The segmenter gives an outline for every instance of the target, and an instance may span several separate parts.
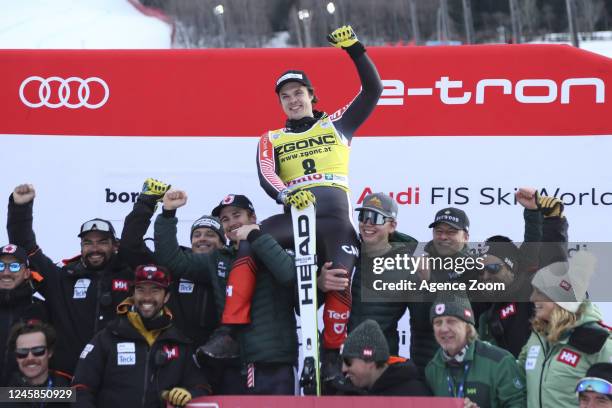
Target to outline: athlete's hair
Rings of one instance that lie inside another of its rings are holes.
[[[45,336],[46,342],[47,350],[53,351],[56,341],[56,332],[52,326],[37,320],[33,320],[26,322],[19,322],[14,325],[11,330],[8,342],[9,350],[14,351],[16,347],[16,342],[18,337],[25,334],[40,332]]]
[[[540,318],[534,318],[532,321],[532,327],[534,331],[546,337],[547,340],[551,343],[557,343],[562,334],[573,327],[583,314],[585,307],[585,303],[583,302],[576,313],[570,312],[562,308],[555,303],[550,316],[548,320],[544,320]]]

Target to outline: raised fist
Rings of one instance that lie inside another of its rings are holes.
[[[535,210],[538,209],[537,202],[536,203],[537,192],[535,188],[527,187],[521,187],[515,194],[516,199],[518,203],[522,206],[527,209]]]
[[[187,201],[187,193],[181,190],[171,189],[166,192],[163,197],[163,208],[167,210],[174,210],[179,208],[185,205]]]
[[[35,197],[35,190],[33,184],[23,184],[16,186],[12,194],[15,204],[21,205],[26,204],[32,201]]]

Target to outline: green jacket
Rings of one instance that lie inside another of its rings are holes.
[[[543,335],[533,332],[519,356],[519,363],[521,370],[525,373],[528,393],[528,408],[535,408],[553,407],[558,408],[574,408],[578,406],[578,400],[574,391],[579,379],[585,376],[587,369],[592,365],[599,362],[612,362],[612,343],[609,330],[596,323],[601,320],[601,314],[596,306],[586,301],[585,310],[574,329],[570,330],[560,341],[554,344],[549,343]]]
[[[442,356],[442,350],[438,350],[434,358],[426,367],[426,379],[435,396],[442,397],[448,397],[457,396],[459,385],[464,381],[464,396],[477,404],[480,408],[511,407],[526,407],[526,390],[524,377],[512,354],[500,348],[479,340],[474,340],[470,345],[461,366],[449,368]],[[449,382],[454,384],[453,393],[449,393]],[[466,363],[468,366],[467,378],[464,380]]]
[[[431,324],[429,320],[429,303],[415,302],[406,302],[407,294],[383,295],[389,301],[368,301],[363,299],[364,291],[362,285],[370,285],[374,279],[382,279],[386,282],[398,281],[402,279],[410,279],[410,276],[397,275],[396,271],[387,271],[380,275],[374,275],[371,269],[364,271],[363,266],[372,264],[372,259],[364,256],[362,251],[362,257],[355,270],[351,289],[353,296],[353,300],[348,329],[349,333],[362,322],[368,319],[373,319],[379,324],[386,338],[391,355],[398,355],[399,347],[398,320],[404,315],[407,307],[410,311],[410,357],[422,373],[426,365],[433,356],[438,347],[434,337]],[[391,236],[390,243],[392,248],[381,256],[392,257],[398,254],[405,254],[412,255],[418,243],[415,239],[408,235],[397,232]],[[416,280],[413,274],[412,278]]]
[[[252,232],[249,238],[257,265],[256,286],[251,305],[251,323],[240,330],[239,338],[242,363],[285,363],[296,364],[298,347],[294,309],[294,288],[296,277],[294,260],[270,235]],[[225,302],[225,293],[226,281],[236,254],[233,249],[226,248],[207,254],[188,253],[180,250],[176,237],[177,218],[159,215],[155,222],[155,257],[160,264],[168,267],[172,272],[174,279],[183,278],[202,283],[212,283],[218,310],[222,312]]]

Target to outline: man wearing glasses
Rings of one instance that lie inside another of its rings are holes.
[[[209,395],[210,388],[202,371],[197,368],[192,357],[194,351],[192,342],[173,325],[171,312],[166,306],[170,296],[171,276],[166,268],[151,264],[138,266],[135,271],[133,295],[120,304],[117,309],[118,318],[97,334],[82,350],[73,383],[77,391],[76,407],[99,407],[128,408],[137,407],[152,408],[162,406],[162,398],[175,406],[184,406],[194,397]]]
[[[579,408],[612,408],[612,363],[598,363],[591,366],[587,371],[585,377],[580,380],[576,388],[576,392],[579,398]]]
[[[133,271],[118,255],[118,242],[111,222],[96,217],[82,224],[79,233],[81,250],[79,255],[58,265],[45,255],[37,243],[32,227],[35,190],[31,184],[24,184],[16,187],[9,199],[7,226],[9,240],[27,250],[32,267],[41,274],[43,278],[39,290],[46,300],[47,309],[61,340],[57,345],[52,362],[54,368],[67,373],[73,373],[81,350],[90,339],[109,322],[115,318],[115,308],[129,295],[129,284],[133,279]]]
[[[351,289],[354,295],[348,330],[351,332],[366,319],[373,319],[378,323],[387,341],[390,353],[398,356],[399,345],[398,323],[408,307],[410,311],[410,356],[423,375],[426,365],[433,356],[437,347],[431,326],[424,309],[420,314],[415,310],[421,305],[404,292],[387,290],[379,292],[373,292],[374,279],[389,283],[397,282],[403,279],[412,279],[416,281],[416,276],[399,270],[387,270],[379,274],[373,272],[373,259],[378,258],[394,259],[397,255],[412,255],[418,243],[415,239],[396,230],[398,207],[395,201],[385,193],[375,193],[365,197],[362,207],[357,208],[361,243],[361,257],[355,272]],[[327,269],[330,265],[325,264],[318,281],[318,287],[322,290],[340,290],[342,285],[348,285],[341,270]]]
[[[41,300],[34,296],[35,292],[34,285],[31,279],[31,272],[29,268],[29,263],[25,250],[13,244],[8,244],[0,248],[0,376],[0,386],[5,386],[8,380],[8,376],[17,369],[13,355],[6,349],[9,336],[9,330],[15,323],[32,319],[46,320],[46,311]]]
[[[516,200],[524,209],[525,232],[523,244],[518,248],[509,238],[498,235],[487,239],[480,254],[483,258],[484,269],[480,271],[479,280],[483,282],[500,282],[505,284],[506,290],[502,293],[491,293],[486,296],[494,296],[495,302],[487,304],[489,308],[480,315],[478,329],[481,339],[508,350],[517,358],[531,333],[530,319],[533,315],[534,306],[529,300],[532,291],[531,282],[534,272],[550,263],[567,245],[567,232],[568,226],[559,198],[539,196],[534,188],[520,188],[516,194]]]
[[[14,354],[18,368],[9,381],[9,387],[39,387],[51,389],[57,387],[70,387],[71,377],[67,374],[49,369],[49,360],[52,356],[56,340],[55,330],[49,325],[38,321],[19,322],[12,328],[9,340],[9,348]],[[25,405],[21,403],[15,403],[16,408],[22,406],[42,407],[47,406],[43,403]],[[54,403],[53,407],[68,407],[69,403]]]

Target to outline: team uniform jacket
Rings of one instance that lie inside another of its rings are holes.
[[[185,278],[175,278],[170,290],[171,295],[167,306],[173,312],[173,325],[198,345],[205,344],[213,330],[217,327],[219,320],[213,290],[211,284],[201,284]],[[155,263],[154,255],[146,246],[143,238],[150,225],[156,202],[141,194],[134,205],[133,210],[127,215],[125,220],[120,243],[120,254],[132,268],[142,264]],[[181,249],[190,252],[188,248]]]
[[[526,376],[529,408],[566,408],[578,406],[578,400],[574,390],[578,381],[583,377],[590,366],[599,362],[612,362],[612,342],[609,329],[599,323],[602,317],[596,306],[587,301],[585,311],[574,329],[570,330],[560,341],[554,344],[549,343],[545,337],[533,331],[519,358],[519,366]]]
[[[209,387],[203,373],[195,364],[192,357],[194,350],[191,341],[171,325],[160,333],[151,347],[124,314],[116,319],[94,337],[82,350],[73,383],[77,390],[77,400],[76,407],[97,407],[126,408],[145,407],[149,408],[166,406],[161,397],[162,391],[178,387],[186,388],[195,397],[209,394]]]
[[[338,395],[356,395],[379,396],[432,396],[431,391],[425,382],[421,380],[421,377],[416,366],[411,362],[403,358],[395,357],[391,357],[388,362],[388,366],[372,387],[366,390],[353,388],[346,390],[340,389]]]
[[[47,321],[48,319],[45,305],[39,298],[34,296],[34,290],[31,281],[26,281],[12,290],[0,290],[0,386],[6,386],[10,374],[17,370],[17,366],[14,354],[8,350],[7,343],[11,328],[15,323],[32,319]]]
[[[524,377],[513,356],[507,351],[480,340],[476,340],[470,344],[462,363],[448,363],[443,360],[442,350],[438,350],[433,360],[427,365],[426,372],[427,381],[435,396],[442,397],[460,397],[468,398],[482,408],[510,407],[523,408],[526,402],[526,390]],[[463,383],[463,395],[461,396],[459,390]]]
[[[358,263],[353,280],[351,290],[354,296],[351,313],[349,320],[349,333],[362,322],[368,319],[373,319],[380,325],[389,346],[389,350],[392,355],[398,355],[399,346],[398,320],[402,317],[408,307],[410,311],[410,354],[412,362],[416,364],[422,373],[438,348],[429,319],[429,311],[424,308],[422,302],[407,302],[400,300],[375,302],[362,300],[363,289],[372,287],[373,280],[382,278],[386,282],[396,282],[402,279],[414,279],[415,275],[404,276],[392,271],[387,270],[381,275],[375,275],[371,271],[365,271],[361,268],[369,263],[362,252],[362,260]],[[391,257],[403,254],[412,255],[418,242],[410,236],[396,232],[391,237],[392,250],[380,256]],[[385,293],[384,297],[387,299],[395,294]],[[407,298],[406,293],[399,293],[403,300]],[[364,275],[366,272],[369,276]]]
[[[103,270],[95,271],[87,269],[81,261],[80,256],[57,265],[43,253],[36,243],[35,235],[32,229],[32,203],[21,205],[15,204],[10,196],[7,226],[10,241],[26,249],[33,269],[39,272],[44,277],[37,290],[44,296],[50,319],[57,332],[59,340],[51,363],[54,368],[67,373],[73,373],[81,350],[94,335],[116,317],[116,308],[129,294],[129,283],[133,281],[133,271],[128,265],[120,260],[118,256],[114,256]]]
[[[248,236],[257,264],[256,287],[251,308],[251,322],[239,331],[242,363],[284,363],[295,364],[297,357],[297,339],[294,309],[294,289],[296,274],[293,258],[269,235],[253,231]],[[160,215],[155,220],[155,255],[159,263],[166,266],[173,271],[175,277],[188,279],[195,282],[213,285],[218,310],[223,311],[226,291],[226,280],[235,257],[235,251],[228,249],[217,250],[209,254],[197,254],[181,251],[176,238],[177,217]]]

